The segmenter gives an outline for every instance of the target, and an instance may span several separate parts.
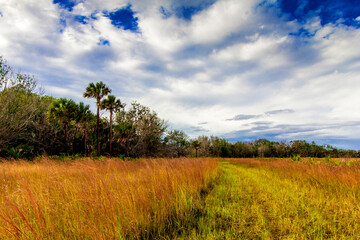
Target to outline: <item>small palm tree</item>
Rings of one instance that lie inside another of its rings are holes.
[[[68,142],[70,125],[73,120],[75,120],[77,109],[77,105],[73,100],[69,100],[64,98],[60,98],[52,103],[51,107],[49,108],[48,115],[48,119],[49,121],[54,123],[55,122],[59,124],[59,125],[63,127],[65,140],[65,150],[68,156],[69,152],[68,145]]]
[[[198,151],[199,147],[200,149],[200,144],[198,140],[194,140],[194,142],[193,140],[191,144],[192,146],[196,151],[196,159],[198,155],[198,153],[197,155]]]
[[[87,156],[88,152],[87,150],[87,146],[88,128],[89,122],[93,117],[92,113],[90,110],[90,106],[88,105],[84,105],[83,101],[82,103],[81,101],[78,106],[77,112],[76,115],[76,122],[79,127],[82,131],[84,139],[84,156]]]
[[[97,156],[100,156],[100,151],[99,132],[99,112],[102,98],[110,93],[111,93],[111,89],[108,88],[102,81],[95,83],[90,83],[86,89],[84,94],[82,95],[86,98],[96,98],[97,112]]]
[[[108,95],[108,97],[107,98],[102,100],[100,107],[102,110],[105,109],[109,111],[110,113],[110,124],[109,143],[109,152],[111,156],[112,150],[112,132],[113,112],[117,112],[120,111],[121,108],[124,108],[124,106],[121,102],[120,99],[116,99],[116,97],[112,95]]]

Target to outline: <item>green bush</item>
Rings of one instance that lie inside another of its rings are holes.
[[[297,155],[293,154],[291,157],[292,160],[295,161],[300,161],[301,157],[301,155],[299,154],[295,154]]]

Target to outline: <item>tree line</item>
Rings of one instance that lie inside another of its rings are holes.
[[[341,150],[328,145],[321,146],[301,140],[288,142],[274,142],[264,139],[248,142],[242,142],[230,143],[223,138],[203,136],[191,140],[183,131],[169,129],[166,121],[160,118],[157,113],[137,102],[133,102],[128,106],[111,94],[111,89],[102,82],[90,83],[83,92],[84,98],[93,98],[96,105],[97,113],[91,112],[90,107],[82,102],[77,103],[71,99],[63,98],[56,98],[44,95],[42,89],[38,88],[36,79],[31,75],[15,72],[4,58],[0,56],[0,157],[21,158],[31,158],[41,155],[54,156],[97,156],[104,155],[136,158],[141,157],[179,157],[183,156],[222,157],[289,157],[293,155],[320,157],[328,156],[337,157],[360,157],[359,152],[352,150]],[[109,118],[100,116],[100,110],[109,111]]]
[[[318,158],[328,157],[337,158],[343,157],[355,158],[360,157],[360,151],[339,149],[327,144],[323,145],[318,145],[314,142],[310,143],[304,140],[284,141],[278,142],[265,139],[259,139],[249,142],[241,142],[231,143],[222,138],[211,136],[212,137],[204,136],[199,136],[198,138],[192,141],[193,145],[196,149],[195,155],[205,157],[217,157],[240,158],[249,158],[258,157],[262,158],[266,157],[283,158],[307,157]]]

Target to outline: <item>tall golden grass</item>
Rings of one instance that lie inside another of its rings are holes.
[[[0,163],[0,239],[147,239],[159,236],[170,236],[182,231],[184,224],[191,224],[192,212],[200,202],[200,192],[208,190],[218,174],[218,167],[216,159],[148,159],[132,162],[127,162],[111,159],[96,161],[88,159],[77,160],[72,162],[57,162],[46,159],[34,163],[24,162],[6,162]]]

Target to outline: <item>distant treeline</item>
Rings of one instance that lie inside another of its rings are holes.
[[[275,157],[279,158],[288,157],[309,157],[316,158],[331,157],[336,158],[340,157],[353,158],[360,157],[360,151],[338,149],[330,145],[317,145],[315,142],[309,143],[303,140],[298,140],[287,142],[275,142],[264,139],[260,139],[250,142],[242,142],[230,143],[224,139],[216,137],[199,136],[196,140],[198,148],[198,156],[205,156],[226,157],[235,158],[268,157]]]
[[[70,99],[45,96],[37,86],[37,81],[33,76],[16,72],[8,65],[6,60],[0,56],[0,157],[7,158],[24,158],[31,159],[36,156],[43,155],[54,156],[90,156],[109,155],[121,157],[170,157],[193,156],[236,157],[288,157],[295,155],[318,157],[360,157],[359,152],[351,150],[339,150],[328,145],[321,146],[303,141],[295,141],[278,143],[262,139],[251,142],[228,143],[224,138],[201,136],[196,139],[190,139],[184,132],[176,130],[169,130],[166,122],[158,116],[156,112],[136,102],[131,103],[125,110],[125,104],[111,94],[111,89],[102,82],[92,83],[84,90],[84,98],[93,98],[97,108],[97,114],[90,112],[90,106],[81,102],[77,103]],[[110,112],[110,118],[100,117],[100,109]]]

